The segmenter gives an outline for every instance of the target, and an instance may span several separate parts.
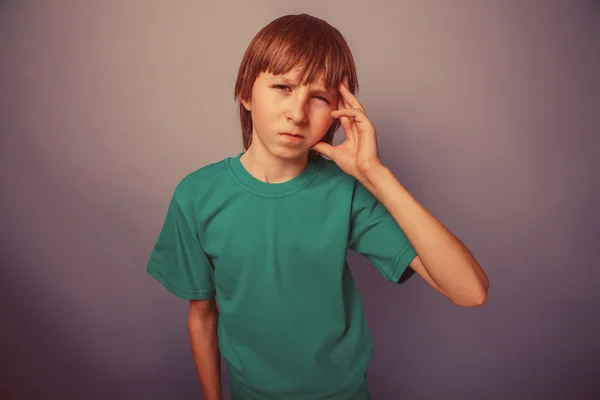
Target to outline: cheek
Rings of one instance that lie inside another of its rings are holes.
[[[333,121],[333,117],[331,115],[331,109],[327,108],[316,110],[313,116],[313,120],[315,129],[323,133],[325,133],[330,126]]]
[[[271,93],[265,92],[262,88],[255,86],[252,92],[252,112],[251,110],[252,116],[253,124],[257,127],[263,128],[269,125],[269,121],[271,121],[274,110],[272,98],[270,96]]]
[[[266,124],[271,120],[270,114],[273,109],[263,102],[259,100],[252,103],[252,118],[253,122],[257,127],[261,127]]]

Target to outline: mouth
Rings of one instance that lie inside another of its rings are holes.
[[[298,134],[288,133],[280,133],[280,135],[289,140],[295,141],[299,141],[303,139],[305,137],[303,136]]]

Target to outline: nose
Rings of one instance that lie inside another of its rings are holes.
[[[287,109],[287,119],[294,123],[299,125],[307,123],[307,113],[306,109],[307,105],[307,93],[302,93],[302,90],[297,90],[289,99],[289,103]]]

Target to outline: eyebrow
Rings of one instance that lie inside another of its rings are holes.
[[[279,76],[274,79],[280,79],[286,84],[292,87],[297,87],[298,83],[295,81],[283,76]],[[322,87],[320,87],[316,89],[311,91],[314,94],[329,96],[331,95],[330,91],[328,91]]]

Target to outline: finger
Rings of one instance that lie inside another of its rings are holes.
[[[340,118],[340,121],[346,120],[349,121],[348,125],[344,126],[345,131],[349,130],[351,137],[358,142],[360,129],[359,126],[362,126],[362,131],[367,131],[373,128],[371,123],[362,110],[354,109],[350,108],[350,109],[337,110],[331,113],[333,117]]]
[[[351,108],[349,104],[344,100],[344,96],[339,91],[338,100],[338,109]]]
[[[351,121],[346,117],[342,117],[340,118],[334,115],[333,110],[332,112],[332,117],[337,118],[338,118],[342,127],[344,131],[346,141],[347,140],[351,140],[353,139],[352,135],[353,131]],[[347,107],[344,103],[340,96],[338,99],[338,110],[334,110],[334,111],[343,110],[347,109]]]
[[[333,117],[338,119],[339,119],[341,125],[343,129],[346,141],[347,140],[351,140],[351,133],[350,129],[349,120],[346,118],[341,118]],[[338,98],[338,110],[342,110],[346,108],[340,95]],[[333,116],[333,112],[332,115]]]
[[[322,142],[319,142],[312,146],[312,149],[326,156],[331,159],[333,155],[334,147],[326,143]]]
[[[367,119],[366,115],[363,110],[355,108],[345,108],[343,109],[335,110],[331,113],[334,118],[340,118],[340,119],[344,117],[353,119],[357,122],[362,122]]]
[[[343,87],[347,89],[349,92],[349,83],[348,76],[345,76],[342,82]],[[344,104],[345,102],[347,108],[353,108],[346,102],[345,98],[344,100]],[[344,98],[344,96],[342,94],[342,98]]]
[[[344,83],[340,84],[339,91],[342,95],[344,102],[348,104],[351,108],[355,108],[360,109],[364,111],[364,109],[362,105],[359,101],[351,92],[348,88]]]
[[[347,103],[344,99],[343,101],[345,108],[352,108],[349,103]]]
[[[349,104],[344,100],[344,96],[342,94],[339,90],[339,86],[337,96],[338,100],[337,101],[338,105],[338,109],[349,108],[350,108]],[[344,77],[341,84],[339,85],[344,85],[348,88],[348,81],[347,77]]]
[[[338,105],[337,109],[341,109],[350,108],[348,104],[344,101],[343,97],[340,92],[340,94],[338,96]]]
[[[352,125],[353,125],[351,120],[349,118],[345,117],[341,117],[340,120],[341,125],[344,131],[345,136],[346,140],[355,140],[356,138],[357,137],[353,134],[355,133]]]

